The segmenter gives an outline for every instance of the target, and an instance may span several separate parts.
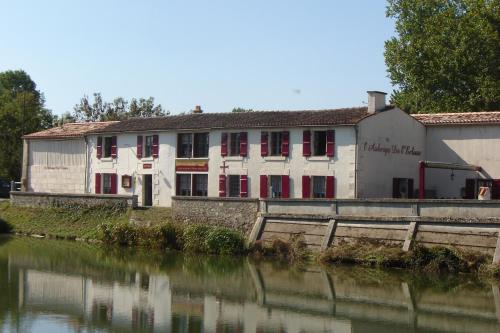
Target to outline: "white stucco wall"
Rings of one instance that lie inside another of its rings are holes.
[[[222,157],[220,148],[221,136],[223,132],[229,133],[245,131],[240,129],[236,130],[229,129],[213,131],[210,134],[209,189],[209,196],[218,197],[218,181],[224,159],[227,165],[226,174],[243,175],[248,175],[248,197],[259,198],[260,194],[260,175],[290,175],[290,198],[302,198],[302,175],[317,176],[335,176],[335,197],[340,198],[354,198],[355,131],[353,126],[344,126],[342,127],[312,127],[307,129],[312,131],[331,129],[335,129],[335,153],[333,159],[325,156],[318,157],[314,156],[304,158],[302,149],[303,131],[307,128],[273,128],[268,131],[282,131],[286,130],[290,131],[289,142],[289,157],[273,156],[261,157],[261,135],[262,129],[248,129],[248,157],[230,156]]]
[[[427,129],[427,160],[451,163],[466,164],[471,164],[480,166],[485,170],[481,173],[470,171],[454,171],[454,181],[451,180],[451,170],[426,169],[426,188],[435,191],[438,198],[461,198],[461,189],[465,187],[465,180],[468,178],[481,178],[500,179],[500,125],[494,125],[477,126],[469,125],[457,125],[455,126],[429,126]]]
[[[85,185],[85,142],[83,138],[78,139],[58,140],[30,140],[28,145],[29,149],[28,162],[28,191],[33,192],[68,193],[80,194],[84,193]]]
[[[108,158],[97,159],[96,146],[97,148],[97,135],[88,136],[89,171],[87,190],[90,194],[95,192],[95,173],[116,173],[118,176],[118,189],[117,194],[134,194],[138,196],[138,203],[142,206],[143,196],[143,175],[150,174],[153,176],[153,206],[171,206],[171,196],[175,194],[175,175],[176,133],[170,132],[162,132],[153,134],[159,134],[159,158],[146,158],[138,159],[136,155],[137,151],[137,135],[151,135],[154,133],[135,133],[117,134],[117,143],[118,153],[116,159]],[[121,178],[122,175],[128,175],[132,176],[132,186],[130,189],[122,187]],[[151,169],[144,169],[143,164],[152,164]]]
[[[397,108],[378,113],[364,119],[358,123],[357,192],[357,198],[391,198],[393,193],[393,178],[414,178],[414,188],[418,188],[418,161],[425,159],[425,126]],[[418,151],[421,153],[416,155],[411,152]]]

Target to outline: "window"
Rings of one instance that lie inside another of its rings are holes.
[[[280,176],[270,176],[271,198],[281,198],[282,194],[282,177]]]
[[[192,134],[190,133],[185,133],[181,134],[178,134],[178,157],[181,158],[191,158],[192,150]]]
[[[327,136],[327,132],[325,131],[314,131],[313,142],[313,155],[316,156],[325,156],[326,154]]]
[[[313,176],[312,189],[313,198],[325,198],[326,196],[326,181],[325,177],[321,176]]]
[[[177,177],[177,185],[178,183],[177,195],[182,196],[191,196],[191,175],[189,174],[178,174]]]
[[[240,133],[231,133],[230,136],[230,156],[239,156],[240,154],[240,144],[241,140]]]
[[[146,136],[145,139],[144,153],[144,157],[151,157],[153,153],[153,136]]]
[[[193,157],[197,158],[202,157],[208,157],[209,143],[209,137],[208,133],[195,133],[194,136],[194,142]]]
[[[112,174],[103,174],[102,177],[102,182],[103,194],[113,194],[113,193]]]
[[[196,196],[207,196],[208,194],[208,175],[206,174],[193,174],[193,195]]]
[[[240,176],[238,175],[230,175],[229,177],[228,175],[229,186],[228,184],[229,190],[229,197],[240,197]]]
[[[103,155],[105,158],[113,156],[112,155],[112,149],[113,141],[112,137],[105,137],[104,140],[104,155]]]
[[[282,140],[283,140],[282,136],[282,132],[271,132],[270,134],[271,138],[270,145],[271,143],[270,155],[273,156],[281,156],[282,152],[281,150],[282,148]]]

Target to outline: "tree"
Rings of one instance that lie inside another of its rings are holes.
[[[236,108],[233,108],[231,112],[235,113],[252,112],[255,110],[251,109],[247,109],[239,107],[234,107]]]
[[[121,120],[134,117],[143,117],[141,118],[164,116],[169,114],[169,112],[163,110],[161,104],[155,105],[153,97],[137,99],[133,98],[130,103],[122,97],[115,98],[112,103],[104,101],[100,93],[93,93],[93,102],[91,102],[88,96],[84,95],[79,104],[75,105],[73,112],[73,117],[76,121],[83,122],[108,121],[115,120]]]
[[[42,130],[51,127],[53,123],[53,117],[51,111],[44,107],[45,102],[43,94],[38,91],[35,83],[26,72],[20,70],[15,71],[0,72],[0,139],[2,143],[0,150],[0,177],[19,180],[21,173],[22,151],[23,147],[21,137],[25,134]]]
[[[500,110],[500,0],[388,0],[387,16],[395,19],[396,36],[385,42],[385,58],[390,79],[397,88],[391,97],[393,103],[405,110],[412,113],[443,112],[463,112],[487,110]]]

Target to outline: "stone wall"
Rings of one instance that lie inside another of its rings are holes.
[[[172,197],[172,217],[175,222],[180,223],[201,223],[210,225],[223,226],[242,232],[248,236],[256,220],[258,211],[259,203],[258,199],[225,198]]]
[[[109,195],[79,194],[42,193],[38,192],[10,192],[11,203],[13,206],[32,207],[69,207],[73,206],[92,207],[107,205],[121,206],[125,208],[130,207],[135,207],[137,204],[137,196]]]

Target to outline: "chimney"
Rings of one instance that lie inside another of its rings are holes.
[[[193,111],[194,114],[199,114],[203,113],[203,110],[202,110],[200,105],[196,105],[194,110]]]
[[[374,113],[379,112],[385,108],[386,106],[386,101],[385,101],[387,93],[379,91],[367,91],[368,95],[368,113]]]

